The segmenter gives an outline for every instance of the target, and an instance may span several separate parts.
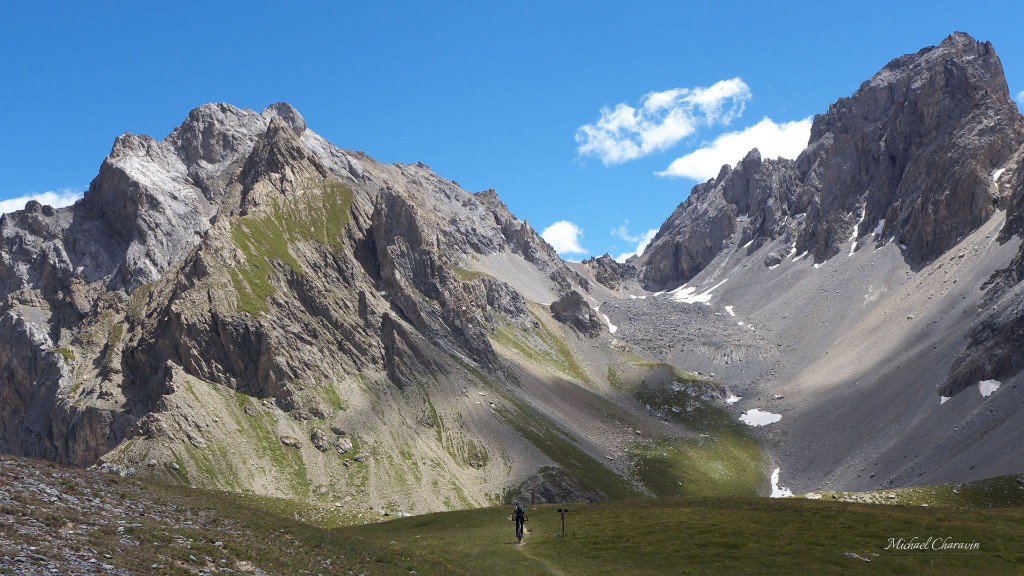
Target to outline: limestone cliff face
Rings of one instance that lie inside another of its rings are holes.
[[[680,285],[701,270],[722,250],[723,242],[739,230],[743,242],[755,249],[766,239],[788,238],[797,254],[807,252],[817,263],[831,258],[853,243],[897,241],[906,247],[906,258],[915,264],[927,261],[942,253],[1009,203],[1009,195],[993,183],[993,172],[1004,167],[1024,139],[1024,122],[1010,97],[998,57],[989,43],[980,43],[964,33],[954,33],[938,45],[893,60],[849,97],[840,99],[814,120],[808,147],[795,162],[762,159],[754,151],[732,169],[724,168],[717,178],[695,187],[686,201],[666,221],[640,260],[644,280],[652,289]]]

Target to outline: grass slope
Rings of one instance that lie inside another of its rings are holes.
[[[419,573],[482,574],[575,574],[598,575],[661,574],[967,574],[1021,573],[1024,568],[1024,551],[1019,544],[1024,533],[1022,509],[971,511],[913,507],[888,507],[795,499],[708,498],[700,499],[663,499],[570,505],[566,538],[560,536],[559,516],[552,505],[530,509],[529,532],[522,547],[516,547],[508,509],[488,509],[428,515],[342,530],[405,557],[433,557],[432,565],[416,569]],[[932,536],[959,542],[979,542],[978,551],[948,550],[906,551],[886,550],[890,538],[916,539],[923,541]],[[871,562],[843,556],[850,551]]]
[[[49,562],[64,562],[69,555],[142,574],[195,574],[227,568],[237,573],[298,574],[416,574],[425,575],[531,574],[612,575],[675,574],[1008,574],[1024,573],[1024,511],[1020,487],[1012,499],[1019,507],[991,509],[960,509],[859,504],[828,500],[736,498],[674,498],[568,505],[567,537],[561,537],[557,506],[531,507],[525,543],[516,546],[508,507],[478,509],[402,518],[378,524],[336,527],[344,519],[298,502],[169,486],[14,458],[0,459],[0,573],[23,573],[37,562],[40,574]],[[979,543],[977,550],[886,550],[890,539],[925,540],[930,537],[947,538],[950,542]],[[850,551],[871,562],[843,556]]]

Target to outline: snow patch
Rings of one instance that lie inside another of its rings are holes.
[[[988,397],[993,393],[1001,386],[1001,382],[994,380],[984,380],[979,382],[979,391],[982,397]]]
[[[877,224],[872,233],[876,237],[880,236],[884,228],[886,220],[883,217]]]
[[[728,404],[734,404],[739,401],[742,397],[739,397],[734,394],[732,394],[724,401]]]
[[[704,292],[697,294],[697,288],[684,285],[670,292],[671,298],[675,301],[683,303],[699,303],[708,304],[712,297],[712,292],[726,282],[728,277]]]
[[[1002,168],[995,170],[992,174],[992,180],[993,182],[997,182],[1000,176],[1004,173],[1005,169],[1006,168]]]
[[[776,414],[758,409],[754,408],[743,413],[739,418],[739,420],[751,426],[765,426],[780,421],[782,417],[780,414]]]
[[[642,300],[646,299],[646,296],[644,295],[639,296],[630,294],[628,297],[630,298],[628,299],[638,299]]]
[[[609,330],[609,333],[614,334],[617,330],[617,326],[611,323],[611,322],[608,316],[602,313],[601,316],[608,326]]]
[[[806,257],[809,252],[810,251],[805,251],[799,255],[792,258],[792,261],[796,262]]]
[[[617,326],[611,323],[609,317],[605,314],[600,312],[600,305],[593,307],[594,311],[600,315],[607,325],[609,329],[609,333],[614,334],[617,330]]]
[[[738,321],[737,324],[739,326],[744,326],[744,322],[742,321]]]
[[[851,245],[849,256],[853,256],[857,246],[857,234],[859,230],[860,226],[863,222],[866,216],[866,205],[862,210],[861,216],[857,223],[854,227],[852,231],[850,239]]]
[[[733,310],[733,306],[729,305],[731,306],[725,306],[724,308],[729,315],[734,317],[735,315],[734,311]]]
[[[779,485],[780,468],[775,468],[771,476],[771,486],[772,490],[771,494],[771,498],[775,498],[792,497],[793,495],[792,491],[788,488]]]
[[[946,402],[951,398],[947,396],[940,396],[940,406]]]

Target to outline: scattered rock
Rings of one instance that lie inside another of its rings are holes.
[[[868,563],[872,562],[870,559],[863,557],[855,553],[851,552],[843,552],[843,557],[851,559],[859,560]]]
[[[339,454],[343,454],[347,453],[352,450],[353,446],[352,440],[346,437],[342,437],[337,439],[334,444],[335,449]]]
[[[280,440],[283,445],[294,448],[300,448],[300,443],[298,439],[292,436],[284,435],[280,436]]]
[[[317,450],[324,452],[328,450],[329,446],[327,434],[321,428],[314,428],[311,432],[310,438],[311,442]]]

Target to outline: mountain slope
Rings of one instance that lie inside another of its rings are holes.
[[[34,203],[2,220],[0,331],[0,450],[207,487],[414,512],[484,505],[518,493],[532,500],[598,499],[656,493],[633,468],[646,458],[632,450],[650,439],[696,437],[692,421],[663,422],[633,394],[646,377],[642,365],[612,386],[609,365],[635,366],[642,361],[607,336],[588,280],[569,268],[529,225],[515,218],[492,191],[470,194],[421,165],[384,165],[361,153],[338,149],[308,129],[299,112],[280,102],[259,113],[214,103],[198,108],[163,141],[127,134],[118,138],[83,200],[57,211]],[[712,410],[717,388],[707,381],[672,374],[654,379],[659,387],[684,386]],[[555,320],[548,303],[565,298],[596,322],[585,334]],[[756,443],[748,444],[751,470],[740,493],[766,492],[766,464]]]
[[[782,483],[800,492],[821,489],[855,490],[968,480],[1021,471],[1024,454],[1013,440],[1024,423],[1024,398],[1020,394],[1020,196],[1017,172],[1022,142],[1022,118],[1012,101],[992,46],[956,32],[938,45],[893,60],[854,93],[815,117],[809,146],[795,161],[762,159],[756,150],[709,182],[698,185],[661,228],[645,253],[635,261],[650,289],[674,289],[670,293],[603,307],[624,339],[673,363],[712,374],[742,399],[733,405],[736,415],[755,409],[780,415],[779,421],[756,429],[781,467]],[[1001,386],[989,397],[988,382]]]

